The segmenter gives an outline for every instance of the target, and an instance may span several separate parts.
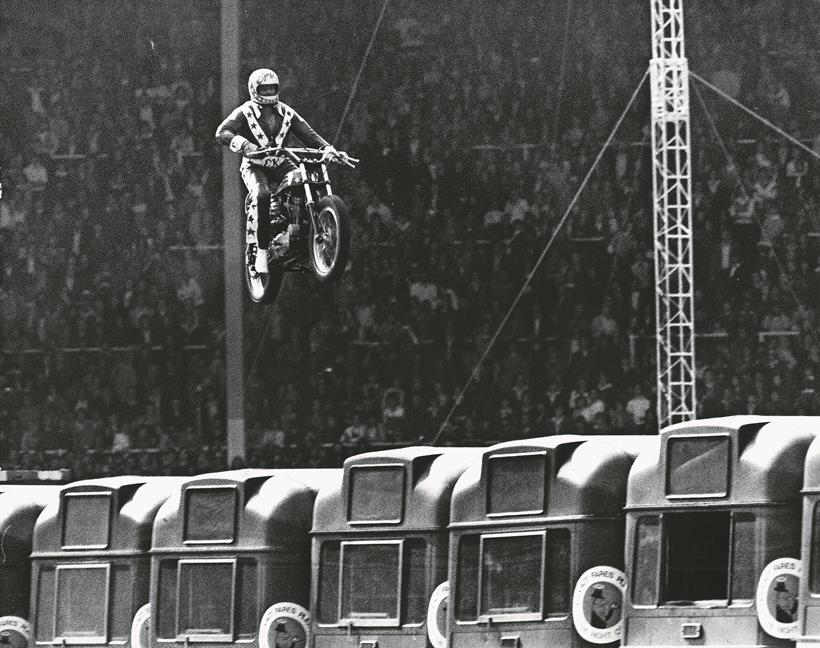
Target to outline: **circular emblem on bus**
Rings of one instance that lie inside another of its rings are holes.
[[[572,606],[573,620],[577,633],[588,642],[599,644],[605,644],[620,640],[622,631],[622,604],[626,583],[625,574],[619,569],[607,566],[599,566],[587,570],[581,576],[575,586]]]
[[[14,616],[2,616],[0,619],[0,643],[5,644],[10,648],[28,648],[32,643],[33,634],[31,624],[26,620],[20,617]]]
[[[449,582],[445,581],[438,585],[433,592],[428,605],[427,616],[427,633],[430,642],[434,648],[445,648],[447,643],[446,634],[449,599]]]
[[[798,632],[798,621],[797,617],[799,585],[801,573],[801,561],[793,558],[782,558],[770,562],[763,570],[758,581],[756,596],[756,605],[759,624],[767,633],[777,638],[794,639]]]
[[[309,612],[299,604],[287,602],[282,602],[269,607],[264,613],[260,622],[259,639],[260,648],[307,648],[309,632]]]
[[[150,639],[149,635],[150,627],[150,619],[151,613],[150,608],[150,604],[146,602],[136,613],[132,622],[130,641],[131,648],[148,648],[150,644]]]

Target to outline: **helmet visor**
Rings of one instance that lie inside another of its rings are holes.
[[[257,89],[257,93],[262,96],[270,97],[274,97],[278,95],[279,91],[279,84],[260,84]]]

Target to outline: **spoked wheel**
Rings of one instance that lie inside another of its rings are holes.
[[[315,276],[321,281],[325,282],[334,280],[341,276],[347,264],[350,246],[349,218],[347,208],[343,201],[336,196],[323,196],[317,204],[317,231],[312,231],[308,246],[311,263]]]
[[[269,262],[269,273],[257,273],[248,257],[247,248],[244,253],[245,259],[243,265],[246,284],[252,301],[259,303],[273,303],[280,291],[284,274],[282,269],[276,265]],[[247,221],[246,228],[246,238],[252,230],[249,211],[252,198],[247,194],[245,201],[245,212]],[[262,253],[267,254],[267,251],[261,251],[257,250],[257,254]],[[250,242],[246,239],[246,245]]]
[[[269,262],[269,273],[259,273],[245,262],[244,267],[246,284],[252,301],[259,303],[271,303],[275,300],[279,293],[281,288],[284,273],[282,269],[277,266],[272,262]],[[261,253],[267,253],[264,249]]]

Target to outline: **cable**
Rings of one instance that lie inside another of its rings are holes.
[[[337,129],[333,138],[332,143],[335,145],[340,133],[357,90],[358,84],[367,60],[375,40],[378,31],[390,0],[384,0],[382,8],[376,23],[353,85]]]
[[[724,155],[731,166],[737,173],[737,182],[747,201],[751,199],[751,195],[745,184],[739,169],[724,142],[697,86],[693,86],[694,90],[702,109]],[[780,258],[773,245],[771,251],[781,275],[791,278]],[[794,284],[790,281],[788,285],[788,291],[797,305],[802,311],[807,312],[808,310],[801,301],[797,293],[792,286]],[[753,216],[756,223],[762,231],[762,221],[756,212]],[[810,334],[817,345],[818,340],[816,335],[814,329],[810,329]]]
[[[756,119],[811,155],[816,159],[820,160],[820,154],[772,123],[738,101],[730,95],[716,86],[710,83],[694,72],[690,70],[689,76],[694,78],[748,114]]]
[[[568,47],[569,33],[572,5],[572,0],[567,0],[566,5],[566,11],[563,42],[560,69],[558,89],[558,94],[554,117],[553,132],[555,138],[557,141],[559,119],[562,99],[564,95],[566,59]]]
[[[641,89],[649,73],[649,69],[647,69],[634,91],[612,130],[579,186],[550,238],[522,286],[475,366],[465,385],[460,392],[441,425],[431,445],[435,446],[455,411],[461,403],[464,395],[476,376],[480,368],[530,283],[546,256],[592,175],[614,137]]]

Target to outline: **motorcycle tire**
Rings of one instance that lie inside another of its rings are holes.
[[[282,269],[270,263],[268,273],[257,273],[249,264],[249,260],[245,254],[245,261],[243,267],[245,280],[249,295],[253,302],[267,304],[274,302],[281,289],[284,273]],[[248,233],[251,229],[249,209],[251,204],[251,197],[249,193],[245,198],[244,205],[244,211]]]
[[[269,304],[274,302],[280,292],[285,272],[271,261],[269,264],[269,273],[258,273],[245,263],[244,268],[245,279],[249,295],[252,301],[256,303]]]
[[[350,246],[350,231],[348,211],[346,205],[337,195],[323,196],[316,205],[316,222],[321,231],[314,231],[312,223],[308,246],[308,253],[314,274],[320,282],[329,282],[339,278],[344,272],[348,261]]]

